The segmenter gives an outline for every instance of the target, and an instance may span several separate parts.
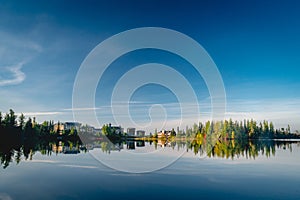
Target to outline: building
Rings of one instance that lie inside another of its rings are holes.
[[[63,134],[64,131],[71,130],[73,129],[79,131],[80,129],[81,124],[77,122],[66,122],[62,123],[58,123],[54,124],[54,127],[53,128],[55,132],[59,132],[59,134]]]
[[[62,143],[60,140],[58,144],[56,144],[52,145],[52,151],[57,154],[58,153],[62,153],[63,149]]]
[[[127,135],[130,136],[135,136],[135,128],[127,128]]]
[[[162,138],[163,137],[167,138],[173,135],[176,136],[176,132],[174,131],[169,131],[163,130],[157,133],[158,138]]]
[[[80,131],[78,132],[82,133],[86,133],[89,134],[98,135],[102,134],[102,129],[100,128],[96,128],[92,126],[85,124],[87,125],[81,125],[80,127]]]
[[[137,130],[136,132],[136,136],[140,137],[144,137],[145,135],[145,131],[141,130]]]
[[[81,124],[77,122],[66,122],[62,123],[58,123],[54,124],[54,130],[55,132],[59,132],[59,134],[62,134],[64,131],[69,130],[75,129],[75,130],[79,131],[80,129]]]
[[[64,125],[65,130],[77,129],[75,130],[79,131],[81,124],[77,122],[65,122]]]
[[[62,134],[65,129],[64,127],[65,127],[63,123],[57,123],[55,124],[54,125],[54,130],[55,132],[59,132],[59,134]]]
[[[94,128],[94,133],[97,134],[101,134],[102,133],[102,129]]]

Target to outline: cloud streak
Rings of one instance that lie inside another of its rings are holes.
[[[36,159],[38,160],[30,160],[27,162],[40,163],[59,163],[59,161],[51,160],[40,160]]]
[[[78,168],[89,169],[97,169],[98,167],[97,166],[93,166],[81,165],[65,164],[63,164],[59,166],[74,168]]]
[[[10,78],[2,79],[0,76],[0,86],[16,85],[21,83],[25,80],[26,76],[24,72],[21,71],[22,66],[23,68],[24,62],[21,62],[17,64],[17,65],[9,67],[6,67],[6,72],[7,70],[9,74],[10,72]]]
[[[61,112],[27,112],[23,113],[25,116],[43,116],[54,115],[58,115],[63,113]],[[21,114],[21,113],[17,113],[20,114]]]
[[[89,108],[88,107],[84,108],[67,108],[62,110],[67,111],[83,111],[98,110],[102,108],[93,107]]]

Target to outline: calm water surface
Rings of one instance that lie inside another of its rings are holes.
[[[196,152],[191,149],[175,162],[167,167],[160,170],[149,173],[136,174],[117,171],[104,165],[92,155],[91,151],[108,156],[120,155],[129,146],[123,143],[122,148],[110,150],[96,147],[87,151],[67,149],[53,147],[47,153],[40,151],[31,152],[32,160],[30,160],[30,154],[27,160],[22,155],[20,163],[16,164],[17,157],[16,153],[12,156],[12,160],[6,168],[0,170],[0,199],[8,200],[13,199],[153,199],[186,199],[190,198],[207,199],[300,199],[300,142],[292,142],[278,143],[274,142],[266,148],[257,149],[253,155],[244,151],[235,154],[227,158],[216,154],[203,158]],[[142,145],[135,143],[135,148],[131,151],[141,151],[146,148],[152,148],[149,144]],[[176,152],[176,148],[167,145],[156,148],[169,148]]]

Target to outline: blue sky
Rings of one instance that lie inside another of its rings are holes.
[[[259,120],[266,119],[273,120],[278,127],[290,124],[293,129],[300,129],[300,82],[299,78],[300,70],[300,3],[296,1],[180,1],[176,2],[144,1],[54,1],[32,2],[0,1],[0,111],[5,112],[12,108],[18,113],[22,112],[30,116],[36,115],[39,121],[54,119],[62,121],[72,121],[72,94],[74,81],[81,64],[90,51],[102,41],[120,32],[139,27],[162,27],[182,32],[195,40],[204,47],[216,64],[222,76],[226,92],[227,102],[226,117],[235,119],[252,118]],[[171,66],[187,78],[196,92],[198,100],[201,104],[203,120],[209,118],[210,104],[207,88],[201,76],[184,60],[171,53],[152,49],[145,49],[132,52],[121,57],[113,62],[99,83],[96,93],[96,112],[100,124],[111,122],[109,111],[111,94],[114,86],[123,74],[137,65],[156,62]],[[152,106],[153,120],[160,122],[160,117],[167,113],[167,118],[170,122],[169,127],[176,126],[179,110],[178,99],[168,88],[153,84],[141,87],[132,95],[130,105],[132,117],[137,122],[145,123],[150,121],[148,110]],[[198,122],[191,115],[190,123]],[[125,127],[129,124],[125,121],[119,123]]]

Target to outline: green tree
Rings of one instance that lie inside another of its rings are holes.
[[[228,134],[227,136],[228,130],[228,122],[226,119],[223,124],[222,133],[222,137],[224,138],[228,138]]]
[[[33,134],[32,121],[32,119],[29,117],[25,124],[24,130],[25,136],[25,137],[29,137],[33,136],[34,132]]]
[[[267,121],[265,119],[263,122],[263,133],[264,137],[269,137],[269,125]]]
[[[261,122],[259,124],[258,131],[259,129],[258,134],[259,137],[263,132],[263,126]]]
[[[248,128],[248,124],[249,120],[244,119],[244,129],[245,133],[248,133],[249,129]]]
[[[102,129],[102,133],[107,136],[111,136],[112,135],[112,131],[109,125],[105,124],[107,125],[103,125]]]
[[[59,121],[58,120],[56,133],[57,135],[61,134],[61,125]]]
[[[73,126],[70,131],[70,135],[73,135],[71,136],[77,135],[77,131]]]
[[[34,129],[35,127],[37,123],[36,124],[36,119],[37,118],[33,117],[33,121],[32,124]]]
[[[23,113],[21,113],[21,115],[19,117],[19,126],[22,130],[24,128],[25,122],[25,117]]]
[[[172,136],[176,136],[176,132],[175,132],[174,128],[172,128],[170,136],[171,135]]]
[[[269,127],[270,137],[273,138],[274,138],[274,132],[275,134],[274,126],[272,122],[271,121]]]
[[[212,135],[214,132],[214,123],[213,120],[210,124],[209,128],[208,129],[208,133],[207,134],[211,136],[212,136]]]
[[[10,117],[8,113],[6,113],[4,117],[3,124],[4,127],[9,127],[10,121]]]
[[[0,111],[0,129],[2,125],[2,113]]]
[[[197,134],[199,128],[197,124],[195,123],[194,123],[192,132],[193,134]],[[175,132],[175,131],[174,130],[174,132]]]
[[[231,134],[231,139],[235,139],[235,132],[233,130]]]
[[[210,121],[207,121],[205,125],[205,133],[208,134],[209,134],[209,130],[211,125]]]
[[[49,135],[50,134],[50,130],[49,123],[48,121],[44,121],[40,126],[40,134],[45,135]]]
[[[9,126],[11,127],[15,127],[16,123],[16,117],[18,116],[16,116],[14,111],[11,109],[9,111]]]
[[[252,118],[251,121],[249,123],[249,129],[248,136],[249,138],[253,138],[256,137],[256,132],[257,126],[256,128],[256,123]]]

